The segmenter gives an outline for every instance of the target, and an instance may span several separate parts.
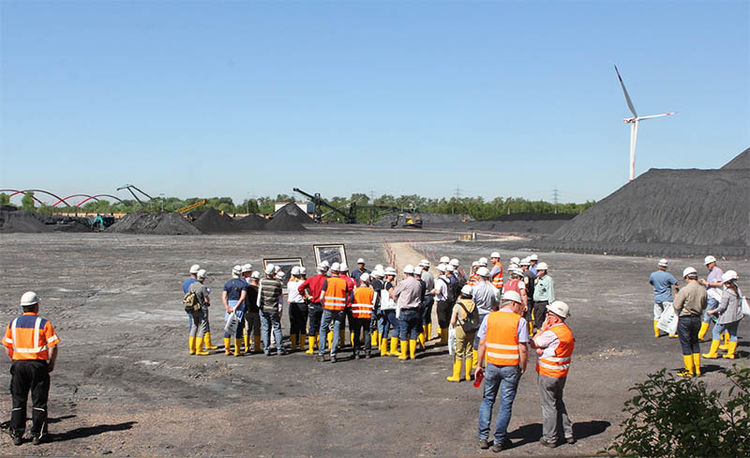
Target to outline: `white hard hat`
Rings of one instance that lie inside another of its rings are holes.
[[[268,264],[265,269],[265,274],[270,275],[272,275],[275,271],[275,265],[273,264]]]
[[[306,275],[306,268],[303,266],[299,266],[299,274],[302,275]]]
[[[423,259],[417,264],[420,266],[424,266],[428,261],[424,259]]]
[[[414,272],[414,266],[410,264],[408,264],[404,266],[403,271],[404,274],[413,274]]]
[[[373,270],[380,270],[380,271],[384,270],[384,266],[381,264],[376,264]]]
[[[252,275],[251,273],[251,278],[258,279],[260,278],[260,272],[258,271],[253,271]]]
[[[683,271],[683,275],[682,273],[683,278],[688,276],[689,275],[693,274],[697,275],[697,272],[695,268],[691,267],[686,267]]]
[[[554,301],[546,306],[546,309],[559,316],[564,319],[570,316],[569,306],[565,302],[561,301]]]
[[[323,260],[321,263],[321,265],[325,265],[328,268],[330,268],[330,264],[327,260]]]
[[[300,267],[298,266],[293,266],[291,270],[291,275],[295,275],[295,276],[300,274]]]
[[[716,262],[716,258],[714,256],[708,255],[710,256],[706,256],[704,260],[704,265],[710,264],[711,263]]]
[[[524,258],[520,261],[519,266],[529,266],[530,264],[530,262],[528,258]]]
[[[668,260],[663,258],[659,260],[657,265],[659,266],[657,267],[668,267]]]
[[[252,270],[252,265],[249,263],[242,265],[241,271],[242,273],[251,272]]]
[[[385,275],[397,275],[397,270],[396,272],[395,268],[388,266],[385,270]]]
[[[446,264],[450,262],[450,258],[447,256],[442,256],[439,261],[440,263],[444,263]]]
[[[516,275],[520,277],[524,276],[523,275],[523,270],[518,267],[514,268],[516,269],[512,269],[512,274]]]
[[[340,263],[339,268],[339,272],[344,272],[348,271],[348,267],[346,263]]]
[[[528,257],[529,261],[538,261],[538,256],[535,254],[533,254]]]
[[[478,261],[481,263],[484,263],[484,265],[487,265],[488,261],[489,260],[485,257],[480,257]]]
[[[487,260],[482,260],[485,258],[479,258],[481,259],[477,261],[477,265],[480,266],[487,266]]]
[[[370,275],[373,277],[378,278],[382,278],[385,274],[385,272],[381,269],[376,269],[372,271]]]
[[[446,272],[446,264],[442,263],[441,263],[436,266],[437,270],[441,272]]]
[[[454,258],[450,260],[449,264],[455,267],[458,267],[460,264],[459,260],[455,258]]]
[[[424,268],[429,269],[431,265],[430,261],[426,260],[424,260],[423,265]]]
[[[278,271],[275,275],[277,279],[282,279],[286,276],[284,272],[282,271]]]
[[[21,296],[20,303],[21,307],[31,306],[39,303],[40,299],[36,293],[32,291],[28,291]],[[14,332],[15,335],[15,329]]]
[[[473,261],[471,265],[473,267],[478,267],[479,265],[478,261]]]
[[[321,272],[325,272],[327,271],[329,267],[327,264],[321,263],[317,266],[317,270]]]
[[[508,270],[512,272],[513,270],[518,268],[519,266],[517,264],[513,263],[508,266]]]
[[[191,274],[198,274],[196,273],[200,270],[200,266],[197,264],[195,264],[190,267],[189,272]]]
[[[455,267],[453,265],[449,264],[446,266],[446,270],[449,272],[452,272],[456,271]]]
[[[721,278],[722,282],[728,282],[733,281],[738,279],[738,275],[736,271],[732,270],[728,270],[723,274]]]
[[[478,269],[477,270],[476,274],[482,277],[489,278],[490,274],[490,270],[486,267],[481,267]]]
[[[274,268],[275,272],[277,272],[281,271],[281,266],[277,265],[275,265]]]
[[[367,282],[370,280],[370,276],[369,274],[365,272],[360,275],[360,282]]]
[[[207,275],[207,271],[204,269],[200,269],[196,274],[197,278],[200,279],[205,279]]]
[[[234,265],[232,269],[232,274],[235,275],[240,275],[242,271],[242,266],[240,265]]]
[[[508,301],[512,301],[517,303],[521,303],[522,301],[521,297],[519,293],[515,291],[509,290],[510,291],[505,291],[502,295],[502,300],[503,302]]]
[[[542,262],[537,265],[537,270],[542,270],[547,271],[548,269],[548,265],[544,262]]]
[[[520,258],[518,257],[513,257],[510,259],[510,263],[513,264],[519,265],[520,263]]]
[[[500,256],[499,252],[493,252],[490,254],[490,258],[498,258],[499,260]]]
[[[358,264],[365,264],[365,260],[362,258],[358,258],[356,262]]]
[[[341,267],[340,263],[336,262],[335,262],[330,266],[330,270],[334,272],[340,272]]]
[[[469,296],[473,295],[472,294],[472,287],[469,285],[464,285],[461,290],[461,294]]]

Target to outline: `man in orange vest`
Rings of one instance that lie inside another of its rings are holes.
[[[492,263],[492,268],[490,273],[492,285],[499,290],[503,290],[503,269],[502,264],[500,260],[500,255],[497,251],[490,254],[490,260]]]
[[[475,372],[475,379],[481,378],[485,373],[484,393],[479,412],[478,433],[480,449],[490,448],[489,434],[490,430],[489,426],[496,397],[499,389],[501,399],[492,448],[495,453],[509,448],[513,445],[507,437],[507,429],[512,413],[512,407],[521,375],[525,372],[527,364],[529,335],[526,320],[521,316],[522,306],[520,295],[514,291],[507,291],[502,296],[501,308],[486,315],[478,332],[479,339],[478,362]],[[486,356],[486,369],[482,368]]]
[[[47,430],[47,404],[50,382],[49,374],[54,370],[58,347],[60,341],[51,323],[46,319],[38,316],[40,300],[36,293],[30,291],[23,294],[20,301],[24,314],[16,318],[8,324],[3,342],[6,352],[12,361],[11,374],[12,409],[9,433],[15,445],[21,445],[26,423],[27,398],[30,391],[32,400],[32,441],[36,445],[44,441]]]
[[[354,298],[352,306],[353,326],[353,353],[355,359],[360,359],[360,355],[362,344],[360,338],[364,333],[364,344],[365,358],[370,359],[372,343],[370,336],[371,322],[374,303],[374,291],[370,284],[370,275],[366,272],[362,272],[359,278],[360,286],[354,288]]]
[[[569,327],[565,324],[565,320],[570,316],[569,307],[565,302],[555,301],[546,306],[547,315],[541,330],[534,338],[531,344],[539,357],[536,368],[538,373],[538,387],[541,403],[543,419],[543,436],[540,440],[541,445],[551,448],[557,447],[559,436],[558,431],[561,427],[566,443],[571,444],[575,443],[571,424],[563,398],[563,392],[575,344],[575,340]],[[557,424],[559,418],[562,424]]]
[[[319,302],[323,304],[323,313],[319,330],[320,338],[318,357],[318,361],[324,361],[329,326],[333,321],[333,337],[330,350],[332,363],[336,363],[337,344],[339,341],[344,323],[345,315],[345,309],[350,301],[349,297],[351,292],[348,282],[343,278],[339,276],[342,273],[340,263],[334,262],[330,268],[332,276],[326,279],[322,287]]]

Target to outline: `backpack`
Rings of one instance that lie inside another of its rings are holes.
[[[461,326],[465,333],[469,334],[478,331],[481,324],[476,306],[471,314],[460,300],[458,303],[463,309],[467,315],[463,322]]]
[[[440,277],[439,280],[446,284],[447,295],[446,296],[446,302],[450,304],[455,304],[456,300],[458,296],[456,289],[458,282],[451,282],[446,280]]]
[[[195,312],[201,310],[201,304],[195,292],[191,287],[190,290],[184,295],[183,302],[186,312],[189,313]]]

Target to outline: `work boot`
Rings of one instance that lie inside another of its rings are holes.
[[[306,352],[304,353],[309,354],[314,354],[315,338],[314,336],[309,336],[308,339],[308,348]]]
[[[242,352],[241,354],[240,340],[237,338],[235,338],[234,352],[234,356],[238,357],[241,356]]]
[[[694,370],[693,359],[692,355],[683,355],[684,364],[685,368],[684,370],[677,373],[677,376],[689,378],[694,376]]]
[[[718,358],[718,349],[720,344],[720,340],[712,340],[712,341],[709,353],[706,354],[702,354],[703,358],[710,359],[714,359]]]
[[[660,331],[658,327],[658,321],[653,321],[653,326],[655,337],[658,338],[660,337]]]
[[[306,333],[303,332],[298,334],[298,350],[303,351],[305,350],[305,345]]]
[[[345,332],[342,324],[342,329],[341,329],[339,341],[338,346],[338,348],[344,348],[345,346]]]
[[[210,332],[206,332],[204,336],[204,344],[206,348],[206,350],[215,350],[219,348],[219,347],[212,344]]]
[[[224,338],[224,342],[225,354],[227,355],[231,355],[231,338]]]
[[[398,359],[403,361],[407,360],[408,342],[409,341],[400,341],[400,352],[398,356]]]
[[[738,342],[734,342],[730,341],[728,345],[727,354],[724,355],[723,358],[730,359],[735,359],[735,353],[737,346]]]
[[[472,360],[471,358],[472,364],[471,363],[472,370],[475,369],[476,369],[478,360],[478,351],[476,350],[472,350]]]
[[[426,349],[425,344],[425,334],[422,332],[421,331],[418,335],[418,339],[417,340],[421,349],[424,350]]]
[[[294,351],[296,348],[298,340],[298,338],[297,334],[290,334],[291,347],[291,351]]]
[[[254,349],[254,353],[259,353],[262,351],[261,346],[261,339],[259,335],[255,335],[257,336],[254,336],[254,344],[253,342]]]
[[[427,341],[432,340],[432,324],[430,323],[428,324],[427,324],[425,333]]]
[[[680,337],[676,334],[668,334],[668,337],[671,338],[677,338]]]
[[[701,353],[694,353],[692,354],[693,364],[696,377],[697,376],[701,376],[700,354]]]
[[[399,356],[399,352],[398,347],[399,343],[399,339],[395,337],[391,337],[390,342],[390,356]]]
[[[16,434],[11,430],[9,428],[8,432],[10,437],[12,441],[15,446],[21,446],[23,442],[22,435]]]
[[[441,345],[449,343],[448,342],[448,329],[441,329],[440,332],[440,343]]]
[[[470,381],[472,380],[473,368],[473,359],[468,359],[468,357],[465,361],[465,377],[466,381]]]
[[[698,339],[702,341],[704,339],[709,328],[709,323],[702,322],[701,325],[698,335]]]
[[[380,348],[380,356],[389,356],[388,347],[388,341],[385,339],[381,339],[380,345],[379,350]]]
[[[446,380],[450,382],[460,382],[461,360],[457,359],[455,359],[453,365],[453,369],[452,376],[446,377]]]
[[[245,334],[243,334],[244,348],[246,353],[248,353],[250,352],[249,341],[249,335]]]
[[[332,348],[333,334],[334,333],[331,332],[327,333],[326,339],[328,346],[327,348]]]
[[[194,355],[196,353],[195,344],[196,338],[194,337],[189,337],[189,353],[190,355]]]
[[[350,331],[350,340],[349,338],[352,347],[354,347],[355,342],[354,333],[355,332]]]
[[[719,346],[719,350],[728,350],[729,348],[730,339],[729,334],[728,332],[724,332],[721,336],[722,341],[724,342]]]
[[[379,338],[378,331],[376,330],[372,331],[371,332],[371,347],[378,347],[379,343]]]
[[[195,348],[195,355],[200,355],[204,356],[210,354],[209,352],[203,349],[203,342],[205,338],[195,338],[195,344],[194,342]]]
[[[417,344],[417,340],[415,339],[410,339],[409,342],[409,355],[411,360],[414,360],[415,358]]]

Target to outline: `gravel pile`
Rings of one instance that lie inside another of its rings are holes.
[[[234,220],[234,225],[238,232],[253,231],[263,230],[267,222],[268,221],[264,218],[254,214],[250,214],[242,218]]]
[[[7,233],[14,233],[18,232],[31,233],[36,233],[49,232],[53,231],[53,227],[46,224],[36,217],[36,214],[18,210],[3,209],[0,213],[0,232]]]
[[[203,233],[199,229],[183,219],[181,215],[177,213],[165,213],[155,214],[138,212],[127,215],[105,230],[109,232],[120,233],[155,234],[166,235],[198,235]]]
[[[237,232],[233,219],[229,216],[213,208],[210,208],[201,214],[192,224],[202,232],[207,234],[216,233],[222,233]]]
[[[293,231],[305,231],[306,229],[297,217],[285,212],[281,212],[266,223],[263,230],[270,231],[282,231],[286,232]]]
[[[750,169],[750,147],[741,153],[732,160],[726,164],[721,168],[722,170],[735,169]]]
[[[292,217],[297,220],[302,224],[313,224],[314,220],[307,215],[301,208],[294,203],[289,203],[272,214],[272,219],[282,214],[286,214]]]

